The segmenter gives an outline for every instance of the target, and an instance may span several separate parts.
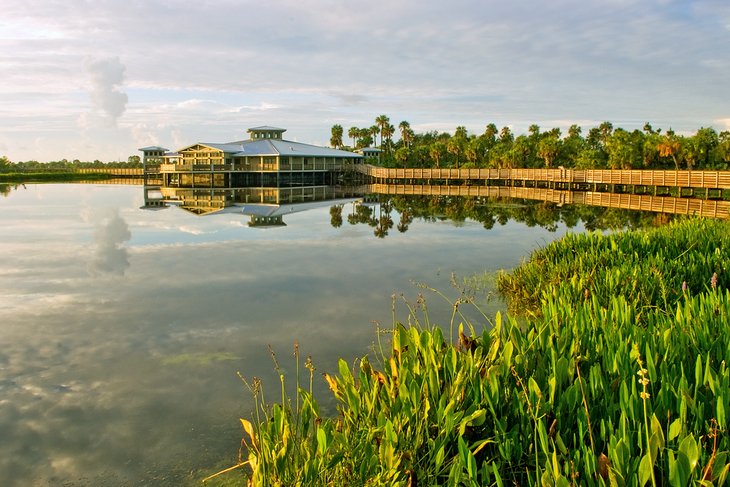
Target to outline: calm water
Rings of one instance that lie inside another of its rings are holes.
[[[241,436],[239,417],[250,417],[252,398],[237,375],[262,377],[269,399],[275,399],[277,388],[267,347],[270,343],[285,369],[292,371],[292,346],[298,340],[303,358],[311,354],[319,372],[334,369],[338,356],[351,361],[367,352],[375,338],[374,323],[391,324],[391,295],[413,300],[421,290],[414,283],[424,283],[455,297],[459,293],[448,284],[453,272],[458,278],[514,266],[533,249],[564,234],[562,224],[555,233],[513,222],[487,230],[476,222],[413,221],[405,234],[392,230],[386,239],[377,239],[368,225],[331,226],[328,206],[286,216],[286,227],[250,228],[247,216],[232,214],[196,216],[178,208],[143,210],[143,189],[126,185],[26,185],[0,199],[0,486],[57,485],[185,485],[235,462]],[[447,323],[450,309],[437,296],[426,293],[432,319]],[[484,307],[490,314],[500,305],[491,301]]]

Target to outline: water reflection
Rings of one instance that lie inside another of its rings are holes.
[[[288,374],[295,370],[291,358],[293,343],[298,340],[302,356],[312,355],[318,372],[335,370],[338,357],[349,361],[368,352],[374,340],[375,322],[390,325],[392,297],[415,303],[422,292],[429,301],[430,322],[448,327],[452,309],[427,292],[429,286],[456,300],[462,292],[449,284],[480,271],[489,273],[518,264],[531,250],[563,235],[570,226],[574,231],[642,221],[639,216],[623,217],[618,209],[564,205],[543,201],[465,198],[444,195],[374,195],[370,190],[308,193],[297,187],[287,191],[213,191],[163,192],[161,188],[48,184],[16,189],[0,199],[0,255],[0,379],[0,485],[193,485],[217,466],[234,464],[241,436],[239,417],[250,415],[253,404],[235,372],[262,378],[270,400],[279,386],[266,347],[271,344]],[[254,210],[281,217],[286,225],[273,229],[248,226]],[[492,316],[501,304],[475,295],[486,316]],[[396,305],[396,317],[405,320],[405,305]]]
[[[372,184],[353,187],[327,186],[288,188],[221,188],[199,189],[164,187],[145,188],[145,207],[151,209],[176,205],[194,214],[203,215],[227,212],[249,215],[249,226],[282,226],[287,214],[317,207],[326,202],[330,202],[330,224],[339,229],[345,220],[351,225],[366,225],[372,228],[374,237],[385,238],[394,228],[400,233],[407,232],[415,217],[432,221],[446,219],[458,223],[468,219],[482,223],[485,229],[514,220],[554,231],[560,222],[572,228],[582,221],[589,230],[598,230],[642,227],[666,223],[674,215],[692,215],[719,218],[730,218],[730,200],[634,194],[559,190],[555,189],[505,186]],[[394,209],[399,216],[397,226],[393,218]]]
[[[459,197],[478,200],[483,204],[486,200],[525,199],[541,201],[558,205],[584,205],[659,213],[691,215],[714,218],[730,218],[730,201],[718,197],[710,199],[697,197],[658,195],[638,193],[613,193],[605,191],[577,191],[543,188],[512,186],[444,185],[388,184],[374,184],[368,186],[368,192],[381,195]],[[678,194],[682,194],[681,188],[664,188],[663,191],[670,192],[674,189]]]
[[[16,184],[4,183],[0,183],[0,195],[7,197],[10,193],[11,191],[16,190],[20,188],[25,188],[25,184]]]
[[[117,210],[107,210],[104,214],[98,211],[95,215],[95,226],[93,250],[89,270],[94,275],[105,273],[123,275],[126,268],[129,267],[128,252],[123,244],[132,237],[127,224],[120,216]]]
[[[230,188],[188,188],[151,186],[144,188],[144,209],[157,209],[169,206],[177,206],[188,212],[198,215],[207,215],[225,213],[241,214],[249,216],[248,226],[285,226],[284,216],[297,212],[305,211],[335,203],[349,201],[362,196],[364,192],[362,187],[330,186],[309,186],[284,188],[262,187]]]
[[[415,302],[419,293],[429,293],[413,283],[426,283],[455,299],[460,291],[449,287],[452,274],[459,280],[478,269],[492,272],[515,264],[532,249],[560,235],[514,223],[486,233],[478,222],[456,226],[415,219],[408,232],[382,240],[373,239],[372,227],[345,222],[353,204],[349,198],[324,201],[276,202],[244,201],[204,217],[173,204],[161,211],[147,211],[141,186],[43,184],[17,189],[0,199],[0,255],[0,361],[0,485],[194,485],[218,466],[234,463],[241,437],[239,417],[250,415],[253,404],[236,374],[260,377],[271,400],[278,383],[266,346],[272,345],[286,371],[294,371],[290,351],[298,340],[302,356],[312,355],[318,373],[335,370],[339,356],[349,361],[368,352],[375,338],[375,322],[390,325],[392,296]],[[250,204],[285,211],[285,228],[251,228],[242,209]],[[448,324],[452,308],[441,309],[432,299],[431,322]],[[342,206],[342,225],[333,228],[330,206]],[[489,316],[502,305],[485,301],[483,295],[479,298]],[[405,320],[405,306],[399,304],[396,313]],[[325,381],[315,382],[324,397]],[[364,207],[379,205],[359,199]]]

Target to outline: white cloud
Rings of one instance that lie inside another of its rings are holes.
[[[287,136],[306,142],[326,141],[333,119],[346,126],[368,124],[381,112],[416,126],[482,126],[488,123],[520,126],[519,121],[566,120],[667,121],[676,128],[696,129],[728,113],[723,95],[730,68],[728,21],[730,6],[725,0],[676,1],[672,0],[513,2],[482,0],[371,2],[363,8],[329,0],[270,2],[266,4],[221,0],[192,5],[180,2],[57,2],[6,0],[0,29],[0,69],[6,74],[0,82],[0,130],[11,159],[46,158],[112,159],[134,153],[140,140],[153,140],[172,148],[201,140],[228,140],[250,125],[271,124],[288,128]],[[88,149],[71,145],[82,129],[89,133]],[[91,129],[117,124],[118,132],[100,135]],[[37,28],[29,38],[16,39],[28,25]],[[90,112],[83,88],[87,88],[94,108]],[[30,137],[41,138],[41,148],[31,142]],[[140,133],[139,127],[149,127],[149,134]]]
[[[108,124],[114,125],[124,112],[128,101],[128,95],[119,89],[123,82],[125,67],[118,58],[87,60],[86,67],[91,79],[91,85],[89,94],[93,104],[95,115],[100,116],[100,120],[104,121]]]

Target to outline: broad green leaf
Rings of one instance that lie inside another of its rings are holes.
[[[445,445],[441,445],[437,452],[436,451],[436,455],[434,459],[434,463],[437,470],[440,469],[440,468],[443,463],[445,455]]]
[[[668,440],[671,441],[675,438],[680,434],[682,428],[682,424],[679,418],[674,420],[671,424],[669,428],[668,435]]]
[[[537,422],[537,428],[541,447],[543,455],[549,455],[549,446],[547,434],[543,419]]]
[[[459,434],[464,435],[465,430],[467,426],[472,425],[478,426],[484,423],[486,415],[486,409],[479,409],[468,416],[462,419],[459,425]]]
[[[642,457],[639,466],[639,486],[642,487],[649,481],[652,475],[653,463],[652,465],[651,459],[648,453]]]
[[[726,417],[724,402],[723,392],[719,390],[720,394],[716,397],[717,403],[716,411],[717,417],[717,421],[719,425],[725,425]]]
[[[327,450],[327,435],[323,428],[319,427],[317,429],[317,436],[318,450],[321,455],[325,454]]]
[[[502,354],[502,362],[507,369],[511,368],[512,362],[513,345],[511,341],[506,341],[508,342],[504,343]]]
[[[657,454],[664,448],[665,443],[664,432],[661,424],[655,414],[653,414],[651,420],[651,433],[650,444],[653,450],[652,454],[652,458],[655,460],[657,458]]]
[[[699,452],[697,444],[692,434],[690,434],[684,438],[681,442],[679,446],[679,452],[685,455],[687,459],[690,470],[690,474],[696,467],[698,462],[699,456]]]
[[[493,468],[493,473],[495,477],[495,483],[496,483],[498,487],[503,487],[503,482],[499,473],[498,465],[496,462],[492,464]]]

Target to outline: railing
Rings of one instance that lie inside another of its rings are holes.
[[[410,168],[383,168],[365,164],[356,166],[357,170],[377,180],[460,180],[485,181],[490,180],[513,181],[541,181],[555,183],[578,184],[609,184],[722,189],[730,189],[730,171],[629,170],[584,170],[559,168],[553,169],[452,169]]]
[[[76,172],[83,174],[109,174],[117,176],[143,176],[143,168],[84,168],[82,169],[76,169]]]

